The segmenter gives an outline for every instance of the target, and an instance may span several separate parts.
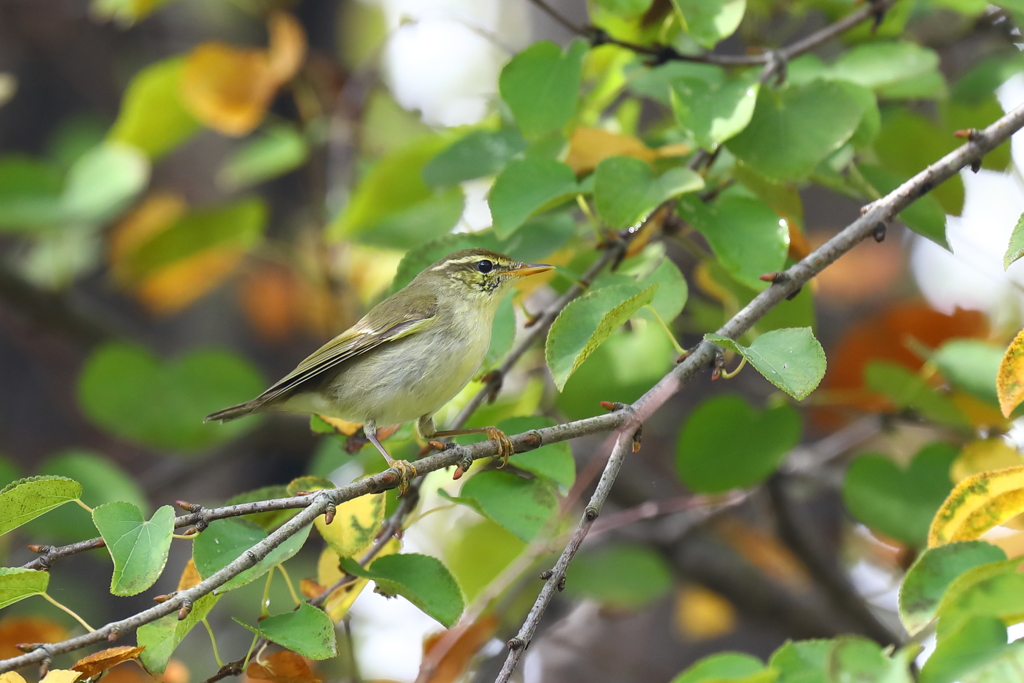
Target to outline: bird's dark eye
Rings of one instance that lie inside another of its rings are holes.
[[[489,260],[483,259],[485,260],[478,261],[476,265],[479,272],[485,274],[491,272],[494,264]]]

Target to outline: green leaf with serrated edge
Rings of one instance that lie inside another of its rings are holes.
[[[545,352],[547,362],[557,388],[561,391],[569,378],[603,341],[631,317],[643,306],[651,303],[658,287],[653,284],[641,290],[639,286],[626,284],[607,287],[591,291],[569,303],[560,313],[553,324],[547,338]]]
[[[18,480],[0,490],[0,534],[4,534],[41,515],[65,503],[80,498],[83,489],[78,482],[64,477],[52,476],[39,476]]]
[[[0,567],[0,609],[28,597],[45,592],[48,586],[49,576],[48,572],[19,568],[12,568]]]
[[[950,385],[994,406],[1000,406],[996,386],[998,372],[1005,350],[980,340],[964,339],[953,339],[943,344],[930,358]]]
[[[918,633],[935,618],[939,604],[946,590],[955,579],[968,570],[981,565],[1007,560],[1003,550],[984,541],[970,541],[950,544],[929,549],[922,553],[907,572],[900,587],[899,596],[899,615],[904,626],[911,635]]]
[[[511,465],[552,481],[568,489],[573,485],[576,475],[575,463],[568,441],[563,441],[544,445],[539,448],[512,455],[509,461]],[[517,434],[537,429],[554,426],[558,421],[544,416],[531,416],[527,417],[515,417],[501,421],[497,427],[507,434]]]
[[[956,618],[947,619],[943,624],[941,616],[949,611],[954,610],[958,602],[977,585],[992,578],[1006,574],[1013,574],[1017,572],[1021,564],[1021,557],[1004,560],[998,560],[975,566],[963,571],[950,582],[943,594],[935,611],[940,620],[937,631],[941,634],[950,632]]]
[[[914,547],[925,547],[932,518],[953,488],[953,484],[949,476],[949,469],[958,454],[957,448],[937,441],[922,448],[905,469],[883,454],[862,454],[853,461],[848,469],[843,483],[842,496],[847,508],[855,518],[869,527]]]
[[[517,131],[508,128],[496,131],[482,130],[473,131],[444,149],[428,161],[423,168],[422,175],[426,184],[431,187],[443,187],[494,174],[500,171],[509,160],[526,149],[527,143]]]
[[[580,86],[583,59],[588,49],[587,42],[577,38],[564,54],[559,46],[549,41],[537,42],[520,52],[505,65],[499,77],[499,89],[502,98],[509,106],[523,135],[528,139],[536,139],[561,128],[567,124],[575,109]]]
[[[155,63],[139,71],[131,81],[123,97],[118,117],[110,131],[108,139],[128,143],[137,147],[156,160],[185,141],[201,128],[201,124],[193,118],[184,106],[181,96],[180,83],[184,57],[172,57]]]
[[[799,86],[791,86],[776,90],[761,87],[752,118],[743,131],[725,143],[729,150],[758,173],[775,180],[799,180],[812,172],[817,164],[848,141],[860,124],[863,112],[858,99],[837,83],[818,80]]]
[[[449,628],[457,621],[463,610],[464,604],[461,590],[444,564],[432,556],[405,553],[378,557],[369,568],[364,568],[350,558],[341,560],[341,569],[356,576],[373,580],[377,584],[378,590],[388,594],[403,596],[427,614]]]
[[[864,373],[865,383],[870,390],[883,395],[891,400],[900,408],[908,408],[916,411],[923,417],[952,427],[963,428],[968,426],[967,420],[950,398],[937,392],[923,378],[898,364],[881,361],[872,361],[866,367]]]
[[[677,79],[672,82],[671,97],[672,108],[676,121],[684,130],[689,131],[697,145],[708,151],[715,151],[720,144],[740,133],[750,121],[753,114],[760,85],[754,77],[713,83],[701,78],[687,78]]]
[[[680,215],[697,229],[707,240],[722,266],[731,276],[744,285],[760,290],[769,286],[759,279],[763,274],[781,270],[784,266],[790,240],[788,224],[779,215],[760,200],[727,192],[708,205],[694,197],[684,196],[678,204]]]
[[[256,185],[289,172],[303,165],[309,157],[309,145],[300,130],[289,124],[274,124],[267,127],[251,140],[232,152],[224,161],[217,173],[217,185],[231,191],[235,191]]]
[[[1019,259],[1024,255],[1024,213],[1022,213],[1014,227],[1003,261],[1004,269],[1008,269],[1010,265]]]
[[[801,427],[800,415],[791,406],[783,405],[756,412],[741,398],[732,394],[713,398],[705,402],[690,415],[679,437],[676,461],[677,472],[689,488],[698,493],[718,493],[755,484],[769,476],[799,440]]]
[[[938,633],[949,633],[958,630],[969,620],[976,617],[995,617],[1009,625],[1024,621],[1024,575],[1009,567],[1005,572],[985,578],[964,589],[954,598],[944,598],[938,608],[939,625]]]
[[[495,231],[500,238],[508,237],[532,215],[550,204],[575,194],[578,189],[575,176],[571,168],[565,164],[551,159],[529,158],[511,161],[497,177],[489,193],[488,201],[493,219]]]
[[[324,660],[337,656],[337,640],[333,622],[323,611],[307,603],[301,603],[297,610],[269,617],[259,622],[258,628],[250,626],[236,618],[235,621],[254,633],[264,636],[269,640],[304,657],[315,660]]]
[[[746,7],[746,0],[671,0],[685,18],[686,30],[695,41],[703,47],[711,49],[720,41],[735,32],[743,17]]]
[[[696,662],[672,679],[671,683],[732,683],[736,681],[748,682],[751,676],[767,671],[764,665],[758,658],[748,654],[736,652],[721,652],[704,657]]]
[[[566,571],[566,589],[569,594],[590,597],[611,608],[630,609],[641,609],[670,594],[673,583],[672,574],[663,557],[658,551],[646,546],[637,544],[615,544],[593,551],[580,552]]]
[[[804,400],[818,385],[826,372],[826,358],[823,350],[810,327],[774,330],[758,336],[748,348],[726,337],[713,334],[705,335],[705,339],[741,354],[752,366],[774,385],[798,400]]]
[[[113,502],[94,508],[92,514],[93,521],[104,541],[114,564],[110,592],[121,597],[135,595],[152,586],[160,576],[166,564],[174,529],[175,511],[169,506],[160,507],[149,521],[145,520],[140,510],[133,504],[126,502]]]
[[[919,677],[920,683],[950,683],[969,680],[963,677],[977,668],[994,660],[1005,651],[1007,644],[1007,627],[998,619],[991,617],[978,617],[968,621],[959,630],[939,634],[935,649],[922,668]]]
[[[598,214],[607,226],[613,229],[622,229],[636,224],[659,204],[672,197],[702,189],[704,185],[703,179],[692,170],[680,167],[668,170],[659,177],[655,176],[650,166],[644,161],[630,157],[617,156],[601,160],[595,171],[595,203]]]
[[[224,519],[212,522],[193,542],[193,557],[198,573],[205,579],[222,569],[255,545],[267,537],[266,533],[253,523],[239,519]],[[251,582],[260,577],[276,565],[282,563],[296,554],[301,548],[308,536],[311,526],[306,526],[274,549],[262,560],[216,589],[215,594],[227,592]]]
[[[172,654],[191,629],[205,618],[221,597],[215,594],[208,594],[196,599],[191,610],[184,620],[179,621],[176,613],[169,614],[153,622],[140,626],[137,631],[137,644],[145,648],[139,655],[139,659],[149,672],[163,673]]]
[[[551,517],[557,507],[557,497],[550,484],[540,479],[527,479],[510,472],[491,470],[475,474],[464,484],[458,496],[451,496],[439,490],[441,496],[454,502],[465,504],[509,530],[522,540],[527,542],[533,539]]]

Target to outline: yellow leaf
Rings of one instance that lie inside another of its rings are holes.
[[[314,520],[316,527],[331,549],[340,557],[358,557],[370,547],[384,517],[385,495],[380,494],[365,496],[348,501],[337,506],[335,516],[330,525],[326,524],[323,515]]]
[[[196,254],[164,268],[146,278],[136,289],[136,295],[145,306],[155,313],[167,315],[178,312],[200,298],[223,281],[237,266],[243,255],[243,250],[234,246],[209,250]]]
[[[729,634],[735,629],[737,620],[735,609],[729,601],[715,592],[698,585],[688,585],[677,592],[675,602],[675,621],[678,631],[689,640],[702,640],[714,638]]]
[[[8,672],[6,673],[0,674],[0,683],[27,683],[23,677],[19,674],[15,672]]]
[[[275,10],[270,16],[268,22],[269,44],[269,67],[275,79],[281,84],[288,82],[295,76],[305,59],[307,50],[306,37],[301,25],[292,14]]]
[[[198,572],[193,559],[190,558],[182,573],[176,590],[180,592],[193,587],[201,582],[202,578]]]
[[[983,431],[988,431],[994,429],[998,431],[1008,431],[1011,421],[1004,417],[999,409],[990,404],[962,391],[953,391],[951,397],[956,407],[968,420],[974,428]]]
[[[1024,399],[1024,330],[1022,330],[1010,344],[1000,364],[997,376],[997,391],[1002,412],[1005,417],[1009,417],[1012,412]]]
[[[268,53],[262,50],[240,49],[218,42],[209,42],[198,46],[187,56],[181,80],[182,97],[190,113],[207,126],[226,135],[243,136],[255,129],[263,119],[279,84],[271,65]]]
[[[993,527],[1024,512],[1024,465],[981,473],[970,476],[958,483],[941,507],[933,520],[929,534],[928,547],[935,547],[954,542],[974,540]]]
[[[362,423],[349,422],[338,418],[329,417],[324,415],[318,415],[322,420],[330,425],[339,434],[347,436],[351,436],[357,432],[362,427]]]
[[[127,286],[133,283],[129,266],[129,256],[144,244],[169,228],[185,213],[187,206],[183,198],[170,192],[156,192],[148,196],[113,228],[109,240],[109,258],[112,272],[120,285]]]
[[[955,484],[972,475],[988,471],[1024,465],[1024,460],[1018,451],[1010,446],[999,436],[986,439],[978,439],[965,445],[951,467],[950,476]]]
[[[82,673],[78,671],[60,670],[50,670],[47,674],[39,683],[72,683],[82,676]]]
[[[578,176],[593,171],[603,159],[615,156],[628,156],[651,162],[657,157],[657,153],[635,137],[613,133],[598,128],[578,127],[572,132],[569,151],[565,161]]]
[[[79,672],[86,678],[91,678],[126,661],[135,660],[145,648],[133,646],[118,646],[93,653],[79,660],[72,668],[75,672]]]

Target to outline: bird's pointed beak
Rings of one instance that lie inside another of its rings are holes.
[[[523,264],[508,271],[508,274],[514,277],[523,277],[538,274],[552,270],[554,266],[546,264]]]

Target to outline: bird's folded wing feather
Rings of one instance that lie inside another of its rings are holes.
[[[437,299],[431,295],[412,302],[406,302],[406,309],[398,316],[380,307],[374,309],[355,325],[330,341],[301,362],[293,371],[269,388],[258,398],[263,402],[269,402],[291,391],[300,385],[348,360],[359,356],[383,344],[394,341],[423,330],[433,324],[437,311]]]

